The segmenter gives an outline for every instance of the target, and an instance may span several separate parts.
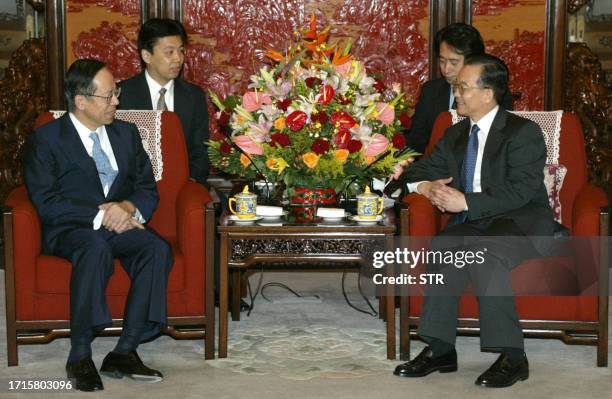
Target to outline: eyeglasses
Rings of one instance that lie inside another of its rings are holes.
[[[489,89],[489,87],[473,87],[465,85],[457,84],[453,84],[451,85],[453,92],[453,93],[457,92],[461,95],[463,95],[466,91],[473,90],[480,90]]]
[[[103,96],[91,94],[81,94],[81,95],[89,97],[94,97],[101,98],[105,99],[107,104],[110,104],[112,100],[113,97],[119,98],[119,97],[121,93],[121,88],[119,87],[115,89],[114,89],[113,93],[109,96]]]

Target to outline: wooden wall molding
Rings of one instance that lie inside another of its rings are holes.
[[[589,166],[589,180],[607,190],[609,197],[612,193],[612,90],[606,85],[601,64],[596,54],[584,43],[570,43],[567,47],[565,86],[566,88],[564,109],[577,114],[581,122],[584,131],[588,166]]]
[[[66,67],[65,63],[66,57],[65,44],[66,40],[65,31],[65,7],[64,0],[47,0],[46,13],[46,49],[47,73],[49,78],[49,84],[48,88],[49,92],[49,107],[55,109],[64,109],[63,88],[63,84]]]
[[[564,102],[564,62],[565,58],[567,29],[566,0],[547,0],[547,17],[545,35],[546,50],[545,65],[545,77],[544,110],[553,110],[562,109]]]
[[[47,92],[47,69],[45,59],[45,44],[44,39],[28,39],[13,53],[4,77],[0,82],[0,204],[4,201],[10,190],[22,183],[22,158],[25,140],[27,136],[33,129],[34,120],[38,114],[48,109]]]

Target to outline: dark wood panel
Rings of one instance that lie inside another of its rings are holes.
[[[65,50],[65,9],[64,0],[47,0],[46,19],[47,33],[46,31],[47,57],[48,89],[49,107],[53,109],[64,109],[63,88],[66,55]]]
[[[562,109],[564,102],[564,68],[566,35],[567,27],[566,0],[548,0],[547,7],[546,44],[545,77],[545,110],[551,110]]]

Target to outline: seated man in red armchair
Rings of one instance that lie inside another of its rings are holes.
[[[30,137],[25,163],[25,181],[28,193],[41,219],[43,247],[46,253],[65,258],[72,263],[70,286],[70,311],[71,347],[66,367],[68,377],[76,379],[76,389],[84,391],[103,390],[103,385],[92,359],[91,342],[97,332],[111,325],[112,320],[105,298],[106,285],[114,271],[114,259],[118,258],[132,281],[124,312],[122,333],[116,346],[105,358],[100,369],[102,373],[115,378],[129,377],[148,381],[162,381],[162,374],[144,365],[135,351],[140,342],[154,338],[166,323],[166,291],[168,276],[173,263],[173,257],[169,244],[143,224],[152,217],[159,200],[150,160],[143,148],[139,133],[134,125],[114,119],[120,92],[110,71],[102,62],[94,60],[76,60],[69,69],[65,81],[65,93],[69,111],[62,117],[37,129]]]
[[[492,366],[477,378],[476,384],[485,387],[506,387],[528,378],[529,369],[510,280],[510,271],[525,259],[539,255],[543,249],[528,236],[552,236],[556,227],[543,182],[543,169],[546,158],[546,147],[538,124],[503,110],[499,105],[507,89],[508,75],[507,67],[496,57],[487,54],[468,57],[453,86],[459,114],[466,115],[466,119],[448,129],[431,154],[408,168],[401,178],[409,191],[421,193],[443,212],[455,213],[448,225],[432,242],[430,250],[488,248],[484,262],[463,267],[458,264],[428,264],[429,268],[439,272],[444,277],[444,285],[431,285],[427,288],[417,333],[428,345],[416,358],[396,368],[394,374],[406,377],[422,377],[434,372],[452,372],[457,370],[457,355],[455,345],[459,300],[464,289],[472,282],[479,302],[481,348],[486,351],[501,352],[500,356]]]

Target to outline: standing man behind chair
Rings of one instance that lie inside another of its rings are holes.
[[[37,129],[29,138],[24,177],[30,198],[40,215],[44,252],[68,259],[72,264],[70,284],[70,337],[71,347],[66,367],[68,378],[76,378],[76,389],[86,391],[103,390],[103,385],[92,359],[91,343],[96,333],[111,325],[112,320],[105,298],[107,283],[114,271],[114,259],[118,258],[132,281],[124,311],[123,329],[117,345],[104,359],[100,372],[114,378],[128,377],[149,381],[162,381],[162,373],[144,365],[135,351],[140,342],[154,338],[166,323],[166,295],[167,279],[174,261],[169,244],[143,224],[150,219],[159,199],[149,159],[143,148],[139,133],[134,125],[114,119],[119,93],[112,74],[103,62],[92,60],[77,60],[70,67],[65,78],[65,94],[69,110],[64,116]]]
[[[442,77],[428,81],[422,86],[420,96],[413,116],[411,129],[407,135],[409,146],[422,153],[425,149],[429,141],[435,120],[439,114],[455,108],[455,99],[451,87],[455,82],[458,74],[467,58],[472,55],[480,55],[485,53],[485,46],[482,38],[478,30],[472,26],[462,23],[455,23],[449,25],[437,32],[434,41],[436,53],[438,57],[440,72]],[[502,108],[512,110],[512,98],[508,89],[500,103]]]
[[[447,130],[430,155],[409,167],[402,177],[410,191],[422,194],[441,210],[455,214],[443,232],[433,239],[430,250],[476,251],[486,249],[485,263],[464,265],[429,263],[428,269],[443,274],[444,285],[431,285],[427,288],[417,334],[429,345],[414,359],[397,367],[394,374],[406,377],[422,377],[432,372],[451,372],[457,370],[457,355],[455,348],[458,308],[461,294],[469,284],[473,284],[479,302],[481,349],[501,353],[497,361],[476,380],[475,384],[487,387],[505,387],[528,378],[529,370],[524,348],[523,335],[519,322],[510,280],[510,271],[525,259],[541,255],[542,250],[527,236],[552,236],[555,226],[543,181],[543,169],[546,158],[546,148],[540,128],[533,122],[510,113],[498,107],[508,83],[507,69],[501,60],[488,54],[469,57],[459,74],[454,89],[458,113],[468,117]]]
[[[207,106],[204,93],[201,88],[179,77],[185,58],[184,48],[187,42],[187,34],[181,23],[175,20],[154,18],[149,20],[142,25],[138,37],[138,47],[145,71],[119,83],[122,90],[122,96],[119,109],[151,110],[166,110],[176,112],[181,122],[188,152],[190,177],[200,183],[205,184],[208,173],[208,158],[204,142],[209,138]]]

